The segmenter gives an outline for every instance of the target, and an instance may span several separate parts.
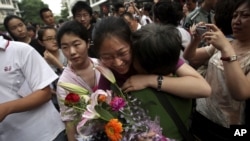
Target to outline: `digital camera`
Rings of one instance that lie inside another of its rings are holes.
[[[197,26],[196,28],[196,32],[200,35],[204,34],[205,32],[209,31],[208,27],[204,26]]]

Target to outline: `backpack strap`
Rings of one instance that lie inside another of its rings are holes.
[[[179,131],[186,141],[194,141],[194,139],[190,132],[189,132],[187,128],[183,122],[174,108],[170,102],[166,97],[166,99],[162,99],[159,95],[163,94],[167,94],[159,91],[157,91],[153,90],[156,96],[160,102],[165,108],[165,109],[172,119],[177,127]]]

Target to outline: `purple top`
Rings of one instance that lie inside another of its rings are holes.
[[[137,74],[136,69],[135,71],[134,67],[131,67],[131,68],[128,73],[124,74],[117,73],[117,72],[111,69],[111,70],[113,73],[117,82],[118,86],[122,86],[125,81],[131,76]],[[99,82],[98,88],[101,89],[106,90],[110,90],[110,83],[106,78],[101,75]],[[177,65],[176,66],[176,70],[185,63],[183,59],[180,58],[178,61]]]

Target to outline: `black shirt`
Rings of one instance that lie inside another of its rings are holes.
[[[32,39],[30,43],[28,44],[31,45],[42,57],[45,50],[45,48],[39,43],[37,39]]]

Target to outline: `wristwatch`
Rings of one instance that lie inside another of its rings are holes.
[[[237,60],[237,55],[231,55],[233,56],[225,57],[224,57],[219,58],[223,61],[232,62]]]
[[[163,76],[161,75],[160,74],[157,78],[157,91],[161,91],[162,82],[163,80]]]

